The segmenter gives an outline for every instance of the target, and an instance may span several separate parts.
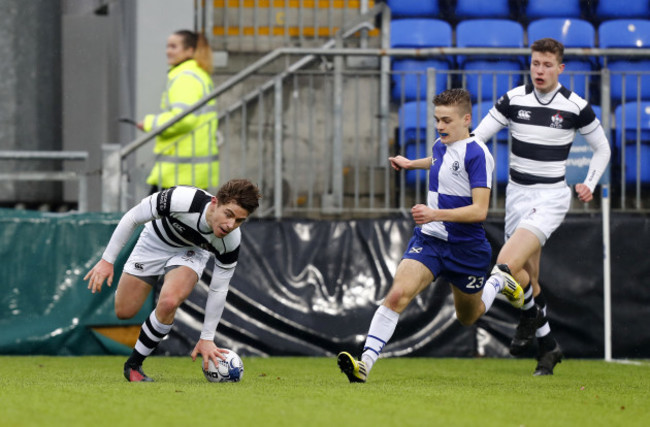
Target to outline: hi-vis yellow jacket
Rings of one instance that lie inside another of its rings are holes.
[[[154,151],[156,155],[156,162],[147,180],[148,184],[164,188],[169,188],[175,185],[190,185],[205,189],[218,186],[219,171],[218,152],[216,137],[218,123],[215,100],[211,100],[208,104],[184,118],[157,136]],[[161,113],[145,115],[143,127],[146,132],[165,124],[213,90],[212,78],[191,58],[169,70],[167,86],[161,101]]]

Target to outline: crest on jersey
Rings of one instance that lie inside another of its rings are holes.
[[[450,167],[452,174],[457,175],[459,174],[459,171],[461,167],[459,161],[454,161]]]
[[[412,247],[409,251],[409,253],[418,253],[418,254],[422,252],[422,247]]]
[[[554,115],[552,117],[552,121],[550,127],[555,128],[562,128],[563,118],[560,113],[559,111]]]

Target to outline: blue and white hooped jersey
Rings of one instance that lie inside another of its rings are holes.
[[[494,161],[487,147],[482,143],[472,137],[449,144],[443,144],[438,138],[432,148],[432,162],[429,173],[428,207],[435,209],[452,209],[472,205],[472,189],[479,187],[491,188],[494,168]],[[481,241],[485,240],[485,231],[482,223],[463,223],[434,221],[423,225],[421,230],[426,234],[450,242],[462,242]]]

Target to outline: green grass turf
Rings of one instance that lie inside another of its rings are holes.
[[[640,365],[612,363],[592,360],[566,360],[556,367],[555,376],[532,377],[535,361],[531,359],[459,359],[403,358],[383,359],[378,362],[367,384],[349,384],[345,376],[339,372],[334,358],[244,358],[245,374],[241,383],[207,383],[201,372],[199,362],[192,363],[190,358],[152,356],[144,363],[145,372],[155,379],[155,383],[128,383],[122,376],[123,357],[24,357],[2,356],[0,360],[0,426],[289,426],[530,426],[650,426],[650,363],[642,361]]]

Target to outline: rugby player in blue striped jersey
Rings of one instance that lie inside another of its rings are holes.
[[[393,334],[400,315],[412,299],[439,277],[445,278],[451,285],[457,319],[464,325],[471,325],[490,309],[497,293],[503,293],[513,305],[519,308],[523,303],[523,291],[505,267],[486,282],[486,277],[491,261],[491,249],[482,224],[487,215],[490,197],[494,161],[486,146],[470,134],[471,116],[471,101],[469,92],[463,89],[449,89],[436,96],[433,102],[435,106],[434,113],[439,137],[434,143],[429,157],[412,160],[399,156],[389,158],[391,166],[398,171],[402,169],[429,169],[428,205],[417,204],[410,211],[417,226],[399,265],[389,292],[373,316],[360,360],[355,359],[349,352],[341,352],[337,358],[338,366],[351,382],[366,382],[370,371]]]

